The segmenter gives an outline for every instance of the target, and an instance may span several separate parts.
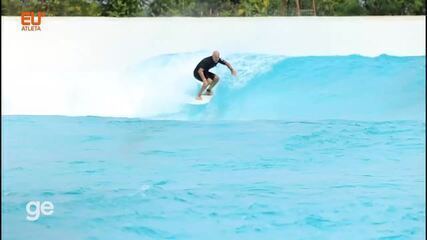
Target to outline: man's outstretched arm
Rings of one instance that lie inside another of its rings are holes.
[[[226,65],[229,69],[230,70],[232,75],[235,76],[237,75],[237,73],[235,69],[233,68],[231,64],[224,60],[221,60],[225,63],[223,64]]]

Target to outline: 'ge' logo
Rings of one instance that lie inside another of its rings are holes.
[[[37,17],[37,21],[35,21],[35,19],[34,12],[22,12],[21,15],[21,17],[22,31],[39,31],[41,30],[41,26],[40,28],[42,17],[46,16],[44,12],[38,12]]]
[[[31,201],[27,203],[26,208],[27,215],[26,219],[30,221],[35,221],[39,219],[40,215],[40,214],[48,216],[48,215],[52,215],[54,211],[54,206],[52,202],[48,201],[46,201],[42,203],[39,202],[41,201]]]

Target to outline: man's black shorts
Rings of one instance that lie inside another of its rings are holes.
[[[208,71],[204,71],[204,75],[206,78],[206,79],[210,78],[210,79],[214,80],[214,79],[216,75],[213,73]],[[196,71],[195,70],[193,74],[194,76],[197,80],[202,81],[202,80],[198,72]]]

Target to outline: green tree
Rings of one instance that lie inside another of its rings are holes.
[[[237,7],[236,1],[226,0],[152,0],[145,8],[146,15],[151,16],[205,16],[231,16],[235,15]]]
[[[196,16],[233,16],[235,15],[237,10],[237,6],[236,1],[224,0],[223,1],[219,0],[198,0],[196,6]]]
[[[7,0],[2,2],[2,15],[16,16],[20,15],[22,11],[31,11],[36,12],[41,11],[45,12],[47,16],[96,16],[100,15],[100,7],[99,3],[95,1],[85,0],[70,0],[66,1],[56,0]]]
[[[174,16],[179,15],[190,16],[194,15],[196,4],[196,0],[154,0],[144,4],[145,8],[146,15],[151,16]]]
[[[19,0],[2,0],[1,3],[2,11],[1,9],[2,15],[3,16],[16,16],[20,15],[21,8],[21,4]]]
[[[425,0],[363,0],[362,3],[369,15],[416,15],[425,14]]]
[[[144,1],[138,0],[98,0],[98,1],[101,6],[101,15],[104,16],[123,17],[136,16],[141,13],[143,9]]]
[[[318,1],[314,0],[2,0],[2,15],[11,16],[16,16],[20,15],[22,11],[44,11],[49,16],[111,16],[118,17],[141,16],[266,16],[289,15],[298,15],[298,9],[300,9],[301,15],[314,15],[313,6],[316,5],[317,15],[323,16],[392,15],[425,15],[425,0],[322,0]]]
[[[67,1],[59,0],[51,0],[47,1],[47,5],[46,12],[48,16],[101,16],[101,7],[98,2],[94,1],[82,0],[71,0]]]
[[[331,16],[350,16],[365,15],[366,11],[358,0],[326,0],[322,1],[319,1],[317,5],[317,11],[318,15]]]
[[[240,3],[238,10],[238,15],[241,16],[263,16],[267,15],[270,4],[270,0],[242,0]]]

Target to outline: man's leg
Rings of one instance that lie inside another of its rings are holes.
[[[216,75],[215,75],[213,80],[212,81],[212,82],[209,86],[207,90],[209,95],[211,95],[211,92],[213,88],[219,81],[219,77]]]
[[[197,99],[201,100],[201,96],[205,89],[208,88],[209,85],[212,84],[213,80],[209,78],[208,78],[206,82],[203,82],[203,83],[197,97]]]

